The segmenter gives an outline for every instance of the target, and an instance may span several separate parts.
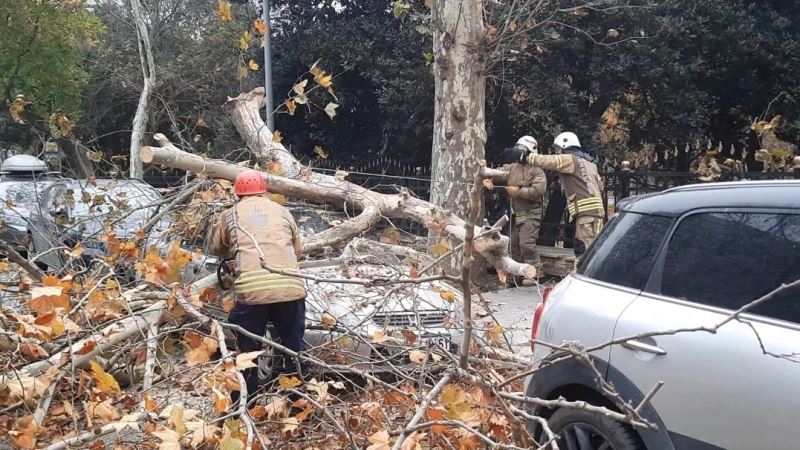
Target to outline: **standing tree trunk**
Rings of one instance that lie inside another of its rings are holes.
[[[156,82],[155,67],[149,33],[141,5],[140,0],[131,0],[131,9],[137,32],[138,44],[144,83],[133,122],[130,146],[130,177],[136,179],[143,179],[143,167],[139,152],[143,144],[144,133],[147,126],[147,109],[150,97]]]
[[[483,20],[482,2],[478,0],[435,0],[432,9],[435,94],[435,110],[432,155],[432,173],[431,202],[436,205],[460,217],[467,217],[470,205],[470,190],[479,167],[479,162],[484,159],[486,138],[485,121],[485,80],[482,42],[485,32]],[[452,269],[456,272],[460,267],[458,261],[453,260]]]

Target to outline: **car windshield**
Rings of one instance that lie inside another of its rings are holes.
[[[86,184],[76,184],[71,188],[74,205],[71,211],[72,219],[75,223],[83,222],[89,232],[95,232],[103,229],[103,224],[110,224],[118,235],[123,236],[131,234],[141,229],[155,212],[157,207],[157,202],[162,199],[158,192],[151,186],[127,181],[119,182],[101,182],[98,179],[97,186]],[[65,195],[70,195],[68,189]]]
[[[46,188],[53,184],[55,180],[32,180],[18,181],[6,181],[0,182],[0,197],[3,201],[2,210],[8,209],[15,210],[20,209],[30,211],[35,210]]]

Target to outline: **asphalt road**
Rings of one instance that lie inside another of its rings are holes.
[[[530,341],[532,321],[536,305],[540,302],[542,288],[532,287],[530,288],[516,288],[486,293],[482,296],[488,301],[494,319],[503,327],[506,337],[510,342],[514,353],[520,356],[531,356]],[[488,315],[477,320],[483,326],[487,321],[492,321],[492,317]],[[482,308],[476,308],[480,313]]]

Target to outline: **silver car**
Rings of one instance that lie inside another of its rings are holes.
[[[575,358],[558,358],[566,354],[542,343],[557,345],[570,341],[591,349],[594,366],[625,402],[637,406],[660,381],[664,386],[640,410],[642,417],[656,425],[658,430],[636,429],[597,413],[579,409],[532,407],[530,412],[548,419],[550,429],[560,436],[559,447],[572,449],[657,450],[682,449],[707,450],[796,449],[800,444],[795,415],[800,406],[800,291],[789,291],[754,306],[734,318],[734,312],[782,285],[800,279],[800,181],[722,183],[690,186],[626,200],[584,257],[577,272],[559,283],[538,307],[534,319],[534,357],[537,370],[527,381],[526,394],[537,398],[581,400],[621,411],[623,405],[600,389],[595,370]],[[536,424],[531,424],[532,432],[542,434]]]
[[[47,167],[44,162],[30,155],[15,155],[4,160],[0,168],[0,238],[17,251],[25,255],[27,254],[29,239],[28,230],[28,220],[31,213],[37,209],[44,191],[59,178],[47,172]]]

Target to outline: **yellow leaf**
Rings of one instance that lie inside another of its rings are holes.
[[[450,303],[453,303],[456,299],[457,297],[455,293],[451,291],[444,291],[440,293],[440,297],[446,301]]]
[[[446,417],[450,419],[457,420],[466,421],[474,419],[476,415],[469,405],[466,401],[466,394],[458,388],[448,384],[442,391],[440,395],[440,400],[446,409]]]
[[[251,36],[250,32],[246,29],[242,34],[239,40],[239,47],[242,52],[246,52],[248,49],[250,44]]]
[[[21,114],[25,109],[30,104],[23,95],[17,95],[15,99],[8,104],[10,114],[14,121],[18,123],[25,123],[21,116]]]
[[[313,150],[314,153],[319,157],[323,159],[327,159],[329,157],[329,153],[324,150],[321,146],[315,146]]]
[[[257,351],[238,354],[236,357],[236,362],[235,366],[236,370],[241,371],[250,368],[254,368],[258,366],[253,362],[257,357],[263,353],[263,349],[262,351]]]
[[[437,258],[442,256],[447,253],[452,249],[450,243],[447,239],[441,239],[438,243],[432,246],[430,252],[433,257]]]
[[[278,381],[279,387],[282,389],[292,389],[297,387],[301,385],[302,381],[295,377],[294,376],[290,377],[285,376],[281,376]]]
[[[115,378],[109,374],[95,361],[91,361],[90,365],[93,377],[97,383],[97,388],[104,392],[108,392],[113,391],[120,392],[120,388]]]
[[[231,5],[230,3],[224,0],[218,0],[218,5],[216,13],[222,22],[228,22],[232,20],[232,16]]]
[[[371,444],[366,450],[391,450],[391,439],[387,430],[381,430],[369,436],[368,439]]]
[[[254,21],[253,19],[253,26],[259,34],[263,35],[267,33],[267,26],[263,20],[259,19],[255,19]]]
[[[388,244],[398,245],[400,242],[400,235],[396,228],[385,228],[381,234],[380,241],[381,242]]]
[[[257,63],[252,59],[250,59],[248,63],[248,67],[252,70],[255,71],[259,69],[259,64]]]
[[[277,130],[273,132],[272,141],[276,143],[281,143],[283,139],[282,135],[280,131]]]
[[[332,75],[327,73],[318,67],[315,66],[310,69],[310,73],[314,76],[314,81],[319,85],[325,88],[328,88],[332,86]]]
[[[295,112],[297,106],[295,100],[292,98],[288,98],[284,103],[289,114],[293,116]]]
[[[9,263],[6,261],[0,261],[0,271],[6,271],[9,267]]]
[[[499,323],[495,323],[485,331],[485,338],[489,341],[491,345],[497,346],[501,344],[502,337],[503,333],[503,328]]]

